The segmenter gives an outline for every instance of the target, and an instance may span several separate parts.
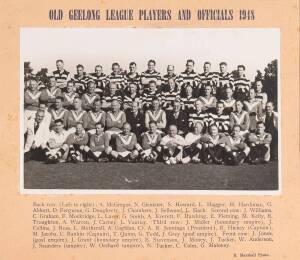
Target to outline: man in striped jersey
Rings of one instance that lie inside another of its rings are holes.
[[[126,112],[126,110],[131,108],[132,107],[132,103],[135,102],[137,103],[139,108],[143,107],[142,106],[142,98],[139,94],[136,83],[132,82],[130,82],[128,88],[125,95],[124,94],[123,103],[123,108]]]
[[[194,129],[195,125],[200,122],[201,123],[202,123],[204,130],[205,131],[207,127],[207,120],[208,114],[204,111],[202,109],[202,103],[200,100],[196,100],[195,103],[195,110],[189,114],[189,120],[188,118],[189,124],[189,129]]]
[[[162,78],[162,91],[167,91],[169,86],[169,80],[172,79],[173,79],[174,83],[176,83],[178,79],[178,77],[174,72],[174,65],[168,65],[167,68],[167,74],[165,74]]]
[[[188,113],[192,113],[195,109],[195,102],[197,99],[197,98],[193,96],[193,88],[191,86],[187,86],[185,89],[185,95],[182,96],[181,99],[183,110],[184,110]]]
[[[86,72],[84,70],[84,66],[80,64],[79,63],[76,67],[77,71],[77,74],[74,75],[73,80],[75,85],[76,91],[80,96],[86,91],[86,87],[89,79],[86,75]]]
[[[155,99],[155,98],[159,100],[160,103],[161,101],[161,94],[157,89],[157,85],[156,81],[152,80],[149,83],[149,91],[145,92],[144,93],[142,99],[142,106],[144,110],[145,111],[149,109],[150,109],[153,99]]]
[[[227,64],[226,62],[222,62],[219,64],[220,72],[217,76],[217,80],[215,93],[218,100],[224,99],[226,98],[225,91],[226,88],[229,87],[233,89],[234,87],[234,80],[232,74],[231,75],[228,71],[227,73]]]
[[[148,69],[144,72],[141,73],[141,78],[142,90],[144,93],[147,92],[150,86],[150,82],[153,81],[155,81],[157,87],[159,88],[161,84],[161,77],[160,73],[155,70],[156,62],[153,60],[149,60],[148,63]]]
[[[250,80],[246,78],[245,73],[245,69],[246,69],[244,65],[238,65],[237,68],[238,73],[238,77],[235,79],[234,80],[234,94],[236,99],[239,100],[243,101],[247,99],[250,88]]]
[[[137,86],[137,90],[141,95],[141,89],[142,91],[141,84],[141,77],[137,71],[137,64],[134,62],[130,62],[129,67],[129,71],[126,75],[125,77],[126,81],[126,85],[128,86],[132,83],[133,83]]]
[[[108,91],[105,92],[102,97],[102,108],[106,111],[107,111],[111,108],[111,104],[113,100],[117,100],[121,105],[123,99],[121,91],[117,89],[117,87],[116,83],[110,83],[108,87]]]
[[[126,84],[126,80],[125,76],[121,73],[121,71],[119,63],[116,62],[112,64],[112,73],[108,75],[107,76],[106,81],[107,79],[107,84],[115,84],[117,88],[117,90],[119,90],[123,93],[124,89],[125,91]]]
[[[100,122],[103,127],[105,127],[106,116],[106,112],[101,109],[101,100],[99,99],[95,99],[93,103],[93,108],[87,114],[87,125],[86,129],[88,130],[88,133],[93,134],[95,133],[96,125],[96,124]]]
[[[199,74],[199,76],[201,83],[200,93],[199,93],[202,97],[204,94],[206,85],[207,86],[212,86],[214,90],[214,83],[215,73],[213,72],[211,72],[211,63],[207,61],[207,62],[204,63],[203,68],[204,73]]]
[[[178,78],[178,82],[180,86],[182,93],[184,93],[185,89],[187,86],[191,86],[193,89],[197,90],[198,86],[200,83],[200,79],[198,75],[194,70],[194,62],[192,59],[188,59],[186,63],[186,70],[180,74]]]
[[[208,126],[210,126],[215,125],[217,128],[219,133],[228,133],[230,129],[230,117],[229,115],[224,113],[224,103],[222,102],[218,102],[217,104],[215,113],[209,113],[208,116],[207,120],[208,122]]]
[[[165,91],[162,92],[162,106],[165,110],[169,110],[169,111],[173,109],[173,105],[172,107],[173,102],[177,99],[180,100],[180,91],[178,91],[174,78],[170,78],[169,80],[168,78],[168,83],[166,87]]]
[[[101,65],[96,65],[95,68],[95,72],[90,74],[89,77],[94,81],[96,85],[95,92],[101,96],[104,93],[106,85],[106,74],[103,73],[103,69]]]
[[[93,108],[93,106],[94,100],[99,99],[101,99],[100,98],[99,94],[95,93],[95,83],[94,81],[90,79],[87,85],[87,91],[82,96],[82,106],[84,110],[89,111]]]
[[[55,101],[54,106],[50,111],[51,116],[50,129],[54,130],[52,129],[56,126],[55,125],[56,120],[62,120],[63,124],[63,127],[67,126],[66,125],[66,120],[68,113],[68,111],[67,110],[63,108],[63,97],[59,96],[55,98]]]
[[[63,60],[60,59],[56,61],[56,65],[57,69],[56,71],[53,71],[53,75],[55,78],[57,83],[57,87],[59,87],[61,89],[65,89],[67,85],[67,83],[71,78],[71,76],[69,72],[64,69],[64,64]]]

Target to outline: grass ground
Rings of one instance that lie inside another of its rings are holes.
[[[172,166],[159,163],[154,164],[140,163],[133,164],[125,163],[91,163],[93,162],[75,164],[71,163],[63,163],[52,165],[34,161],[25,163],[24,170],[24,185],[25,189],[116,189],[179,190],[278,190],[278,162],[271,162],[267,164],[259,165],[227,166],[197,164],[179,165]]]

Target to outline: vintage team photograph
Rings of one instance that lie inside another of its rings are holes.
[[[241,28],[237,29],[184,28],[108,28],[74,29],[52,28],[23,28],[20,32],[20,155],[21,166],[20,187],[24,193],[86,192],[95,193],[126,193],[130,192],[145,193],[164,193],[217,194],[221,191],[241,194],[249,192],[267,193],[280,191],[280,67],[280,31],[276,29]]]

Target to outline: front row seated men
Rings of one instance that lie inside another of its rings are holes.
[[[76,123],[75,130],[64,130],[64,124],[63,119],[58,119],[53,122],[53,128],[49,133],[49,123],[44,120],[45,111],[39,109],[34,118],[31,119],[26,127],[26,136],[24,160],[36,159],[45,160],[49,163],[53,163],[69,161],[76,162],[90,160],[100,162],[108,161],[135,162],[139,161],[146,162],[154,162],[160,159],[167,164],[187,163],[191,162],[198,163],[201,161],[204,163],[210,163],[236,165],[240,165],[246,160],[253,164],[264,163],[270,161],[270,146],[272,139],[271,134],[265,132],[265,126],[263,122],[257,122],[256,133],[251,133],[247,136],[241,134],[241,126],[237,124],[233,126],[231,134],[223,133],[219,133],[218,127],[213,124],[208,128],[208,133],[202,135],[204,123],[200,121],[194,124],[194,128],[193,132],[189,132],[184,138],[178,134],[178,130],[176,125],[170,125],[168,128],[168,134],[164,135],[158,129],[156,121],[149,121],[149,130],[142,134],[141,143],[137,142],[137,137],[131,130],[131,125],[127,122],[124,123],[119,131],[105,132],[103,123],[99,122],[95,124],[95,133],[86,132],[81,121]]]

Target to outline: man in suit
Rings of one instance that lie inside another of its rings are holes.
[[[33,159],[41,160],[45,159],[43,157],[44,153],[41,151],[44,149],[49,138],[49,125],[47,121],[45,119],[45,111],[40,109],[36,111],[36,116],[27,122],[25,128],[25,139],[24,156],[24,160],[25,162]]]
[[[181,110],[181,103],[178,99],[173,102],[173,110],[167,113],[167,127],[169,127],[171,125],[176,125],[178,130],[178,134],[182,136],[184,136],[188,131],[188,114],[184,111]]]

